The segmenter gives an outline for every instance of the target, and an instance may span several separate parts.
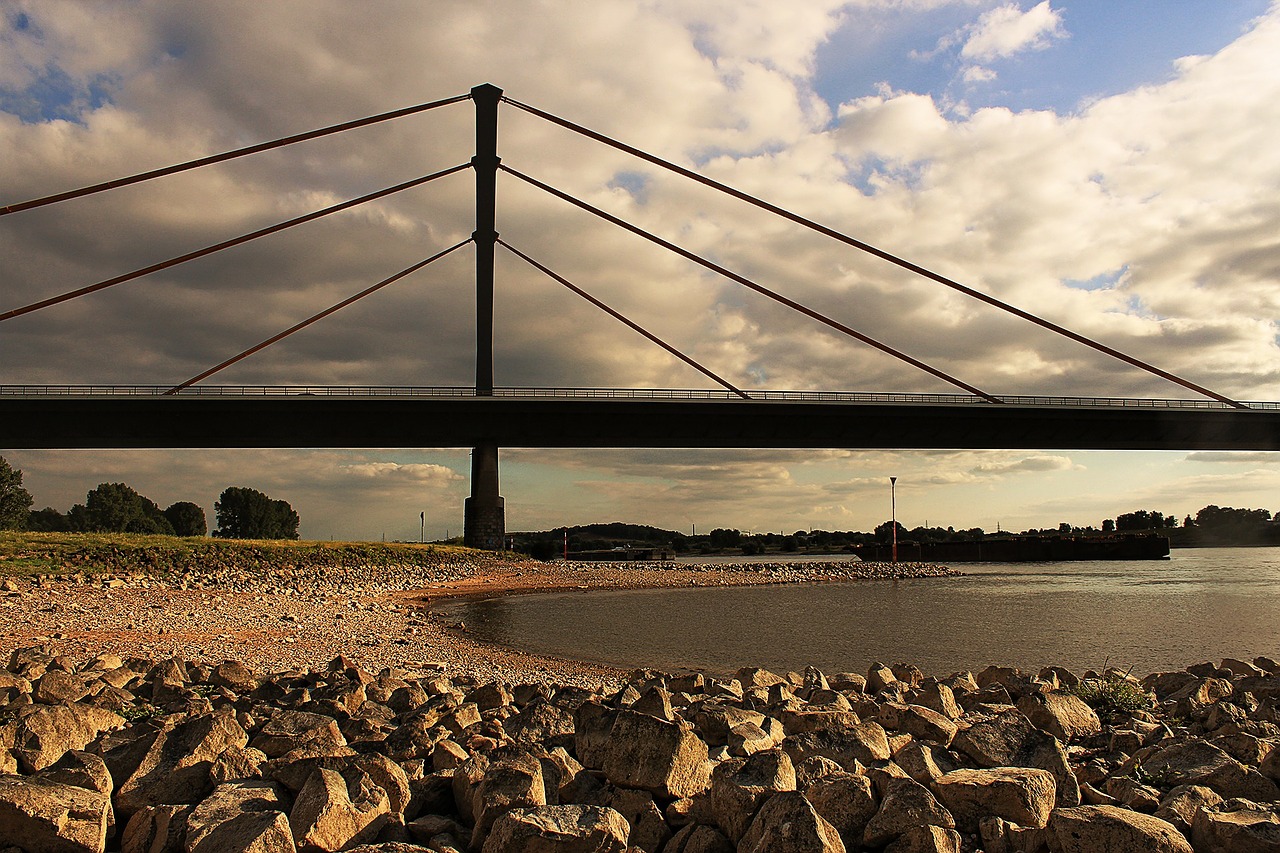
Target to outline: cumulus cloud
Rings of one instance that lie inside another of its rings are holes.
[[[1035,455],[1015,460],[980,464],[973,469],[974,473],[980,475],[998,475],[1022,472],[1039,472],[1068,470],[1082,468],[1068,457],[1049,455]]]
[[[0,31],[0,203],[8,203],[397,107],[461,93],[480,82],[707,173],[1230,395],[1255,400],[1280,396],[1275,186],[1280,182],[1280,81],[1274,72],[1280,17],[1273,9],[1225,49],[1177,64],[1170,81],[1101,99],[1071,115],[992,108],[961,116],[916,91],[855,92],[833,112],[814,93],[814,52],[851,16],[876,3],[628,3],[617,0],[561,5],[485,2],[386,2],[372,10],[339,1],[176,5],[154,0],[133,5],[9,3]],[[499,125],[504,160],[992,392],[1177,397],[1188,393],[826,240],[504,106]],[[472,232],[472,178],[465,174],[2,325],[0,360],[3,384],[93,382],[163,384],[183,380]],[[472,105],[464,105],[97,197],[0,218],[3,311],[468,159],[473,149]],[[498,187],[502,236],[742,387],[935,392],[951,388],[504,176]],[[473,377],[472,253],[467,248],[212,379],[229,384],[468,385]],[[705,379],[500,250],[496,356],[499,385],[706,387]],[[646,491],[759,507],[776,497],[795,509],[855,506],[822,486],[843,481],[854,496],[890,474],[890,457],[670,457],[639,453],[628,463],[515,453],[516,469],[572,471],[566,494],[612,495],[620,509],[646,507]],[[399,514],[421,494],[462,495],[465,457],[311,456],[285,458],[274,482],[317,501],[313,518],[340,518],[330,486]],[[1064,38],[1060,10],[1046,3],[994,7],[951,43],[975,73]],[[194,465],[210,490],[222,479],[201,467],[244,456],[69,456],[92,480],[146,470],[157,500],[183,494],[174,472]],[[1070,473],[1064,463],[917,457],[916,482],[974,490],[1015,472]],[[627,494],[611,478],[642,482]]]
[[[1045,0],[1024,12],[1018,4],[1011,3],[986,11],[967,32],[960,53],[964,58],[984,62],[1006,58],[1027,50],[1047,49],[1053,39],[1065,37],[1065,32],[1060,11],[1052,9],[1049,0]]]

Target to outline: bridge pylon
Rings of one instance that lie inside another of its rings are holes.
[[[477,396],[492,396],[494,384],[493,352],[494,268],[495,245],[498,237],[496,229],[496,176],[500,160],[497,154],[497,131],[498,109],[503,90],[490,84],[482,84],[470,90],[476,113],[476,152],[472,160],[476,184],[476,226],[472,236],[475,248],[476,320],[476,373],[475,392]],[[470,547],[500,551],[505,545],[505,520],[504,501],[499,492],[498,445],[486,443],[472,448],[471,495],[464,504],[464,544]]]

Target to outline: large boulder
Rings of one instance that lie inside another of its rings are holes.
[[[256,781],[241,781],[220,785],[189,813],[187,818],[186,853],[225,853],[232,850],[238,853],[295,853],[296,849],[287,814],[283,812],[279,789],[272,783]]]
[[[935,710],[923,706],[890,702],[882,705],[876,718],[886,730],[908,733],[918,740],[939,744],[944,747],[950,744],[957,731],[957,725],[951,718]]]
[[[170,729],[161,729],[108,751],[103,757],[116,783],[115,806],[125,818],[146,806],[162,804],[190,804],[198,802],[215,787],[210,773],[213,763],[227,749],[245,747],[248,737],[232,713],[218,712],[193,717]]]
[[[1157,818],[1114,806],[1103,805],[1055,809],[1048,822],[1050,849],[1055,853],[1097,853],[1102,850],[1111,853],[1193,853],[1192,848],[1185,837],[1171,824]]]
[[[933,788],[938,798],[952,815],[959,830],[970,833],[976,833],[983,817],[996,816],[1018,825],[1044,827],[1055,804],[1056,781],[1047,771],[1029,768],[994,768],[990,769],[960,769],[944,775],[935,782]]]
[[[121,853],[178,853],[183,850],[182,842],[186,835],[188,818],[194,807],[189,805],[162,805],[146,807],[134,813],[123,830],[121,841]]]
[[[296,843],[302,851],[335,851],[373,839],[390,813],[389,800],[385,791],[374,783],[366,773],[357,769],[348,772],[348,779],[335,770],[317,768],[312,773],[298,795],[289,814],[289,825]]]
[[[797,792],[781,792],[769,798],[759,810],[737,847],[738,853],[845,853],[846,849],[836,829],[819,814],[804,796]]]
[[[1192,824],[1197,813],[1204,808],[1213,808],[1223,803],[1223,798],[1215,792],[1207,787],[1195,785],[1180,785],[1169,791],[1160,802],[1154,816],[1171,823],[1186,835],[1190,835]]]
[[[534,808],[547,805],[546,790],[541,763],[533,755],[517,753],[499,760],[489,766],[475,789],[472,799],[476,839],[484,839],[500,816],[514,808]]]
[[[111,806],[109,797],[103,793],[43,779],[0,775],[0,842],[29,851],[45,853],[101,853],[105,848],[109,814]]]
[[[1008,767],[1027,767],[1045,770],[1052,774],[1057,786],[1055,806],[1070,807],[1081,803],[1079,784],[1068,762],[1066,752],[1058,739],[1038,729],[1018,710],[1012,708],[976,722],[968,728],[958,732],[952,743],[954,749],[966,755],[982,768]]]
[[[1280,853],[1280,815],[1273,811],[1245,806],[1231,811],[1221,811],[1207,808],[1199,810],[1195,815],[1192,828],[1192,839],[1196,850],[1217,851],[1224,853]]]
[[[545,805],[531,808],[518,808],[508,811],[498,818],[484,843],[483,853],[625,853],[630,827],[620,813],[610,808],[580,805]]]
[[[904,776],[889,778],[885,786],[885,794],[878,810],[865,827],[862,840],[864,845],[870,847],[881,847],[893,841],[913,827],[927,825],[955,829],[955,820],[948,810],[942,806],[929,790],[911,778]]]
[[[868,777],[837,770],[820,778],[807,786],[803,792],[816,811],[836,829],[848,849],[857,849],[860,845],[866,826],[877,812],[879,804],[874,795],[871,781]]]
[[[710,795],[712,808],[717,824],[732,841],[736,842],[742,838],[760,805],[775,793],[796,790],[796,775],[790,759],[783,751],[777,749],[758,753],[744,759],[732,759],[716,766],[711,776]]]
[[[1082,737],[1101,733],[1101,722],[1096,712],[1080,698],[1072,694],[1059,692],[1025,694],[1017,701],[1017,707],[1031,723],[1064,743]]]
[[[956,830],[930,825],[912,827],[900,836],[885,849],[885,853],[961,853],[961,836]]]
[[[69,703],[64,705],[42,706],[20,718],[13,734],[14,743],[13,752],[23,772],[31,773],[52,765],[70,750],[82,750],[103,732],[123,726],[125,719],[112,711],[75,703]]]
[[[346,747],[346,741],[335,719],[326,715],[294,710],[285,710],[275,714],[263,725],[250,744],[272,758],[280,757],[305,745],[316,745],[322,747]]]
[[[891,755],[886,731],[876,722],[862,722],[847,728],[814,731],[788,736],[780,746],[791,757],[793,764],[798,765],[810,757],[821,756],[833,760],[847,771],[854,772],[860,764],[869,764],[888,760]]]
[[[709,782],[708,747],[695,733],[679,724],[663,721],[648,715],[625,710],[618,712],[605,746],[603,769],[608,779],[616,785],[642,789],[661,797],[672,798],[688,797],[706,789]]]
[[[1280,789],[1275,782],[1251,768],[1246,767],[1215,745],[1201,740],[1191,740],[1161,749],[1141,762],[1144,772],[1174,785],[1199,785],[1210,788],[1225,798],[1241,797],[1256,801],[1269,801],[1280,799]]]

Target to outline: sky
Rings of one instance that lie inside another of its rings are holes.
[[[926,0],[409,1],[0,2],[0,206],[494,84],[511,96],[738,187],[1236,399],[1280,401],[1280,67],[1280,4],[1255,0]],[[1280,509],[1280,456],[1256,453],[1002,451],[580,450],[502,449],[502,485],[510,531],[619,520],[681,530],[870,529],[889,517],[892,475],[899,522],[994,530],[1092,523],[1143,507],[1182,517],[1208,504]],[[505,105],[499,119],[502,162],[621,216],[992,393],[1181,398],[1192,393]],[[0,324],[0,384],[175,384],[469,235],[474,226],[472,176],[466,172],[289,231]],[[464,104],[74,201],[0,217],[0,312],[469,160],[474,145],[472,105]],[[501,174],[497,224],[503,238],[746,389],[933,392],[953,389]],[[416,539],[424,512],[428,539],[460,534],[469,468],[467,448],[43,451],[0,447],[40,505],[64,510],[100,482],[126,482],[161,505],[191,499],[207,509],[227,485],[254,487],[295,506],[306,539]],[[473,255],[468,247],[208,380],[223,385],[469,385],[474,377]],[[709,380],[499,249],[495,333],[498,386],[709,388]]]

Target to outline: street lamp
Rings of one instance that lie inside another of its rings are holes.
[[[890,477],[891,485],[891,530],[892,540],[891,561],[896,564],[898,557],[897,547],[896,516],[896,484],[897,476]]]

